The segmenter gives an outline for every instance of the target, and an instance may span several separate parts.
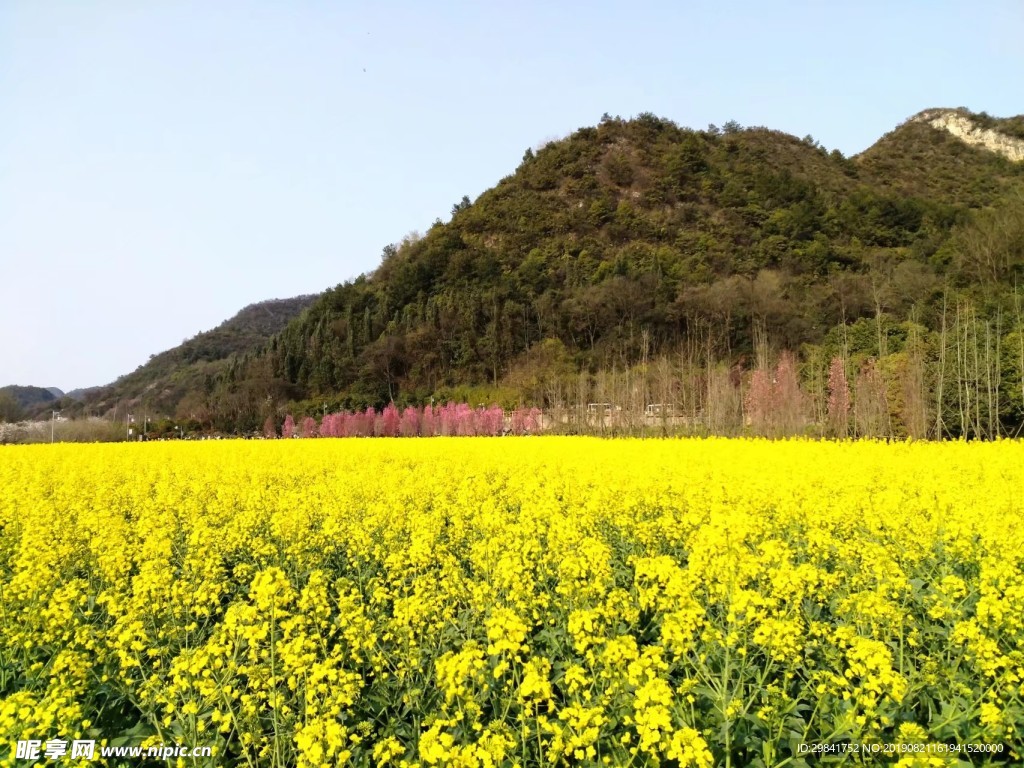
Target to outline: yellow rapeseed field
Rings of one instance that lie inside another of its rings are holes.
[[[645,441],[534,437],[272,441],[0,448],[0,760],[11,764],[17,739],[92,738],[110,743],[213,745],[216,765],[284,766],[783,765],[897,762],[903,766],[1021,762],[1024,750],[1024,447],[1020,442],[905,444],[710,439]]]

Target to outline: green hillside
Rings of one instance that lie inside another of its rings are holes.
[[[258,350],[316,300],[313,295],[287,299],[278,299],[252,304],[212,330],[200,333],[176,347],[152,356],[147,363],[107,386],[85,390],[82,403],[64,403],[70,413],[112,414],[119,408],[143,409],[152,414],[162,416],[187,415],[198,408],[204,407],[218,380],[235,357]]]
[[[0,422],[14,422],[26,417],[26,415],[48,408],[60,398],[53,389],[34,386],[6,385],[0,388]]]
[[[872,186],[910,197],[935,201],[960,207],[975,208],[987,205],[1006,192],[1019,187],[1021,176],[1020,166],[996,154],[970,147],[949,133],[934,129],[926,123],[911,120],[885,136],[856,159],[861,177]],[[971,115],[972,120],[980,127],[991,128],[1024,141],[1024,117],[1000,120],[986,116]]]
[[[145,387],[222,430],[253,430],[290,402],[294,411],[424,402],[445,397],[554,406],[578,387],[576,399],[593,397],[598,377],[660,361],[700,360],[707,372],[724,365],[735,382],[782,349],[799,353],[805,382],[820,381],[829,358],[841,350],[853,376],[863,364],[905,370],[908,345],[920,340],[922,365],[945,366],[949,332],[970,333],[975,353],[987,332],[990,417],[959,406],[960,415],[941,420],[940,429],[978,432],[985,417],[1008,428],[1021,419],[1018,368],[1011,355],[1020,319],[1012,289],[1024,276],[1024,167],[912,118],[860,155],[848,159],[813,140],[731,123],[697,132],[645,113],[630,121],[611,117],[525,155],[520,166],[473,202],[465,198],[424,234],[385,249],[376,271],[327,291],[281,328],[259,352],[255,346],[207,364],[196,346],[169,352],[158,383]],[[969,116],[978,124],[1017,137],[1024,119],[994,119],[985,114]],[[126,388],[154,375],[144,369],[119,382],[102,400],[109,407]],[[970,375],[978,393],[982,376],[979,362]],[[665,384],[679,399],[682,383]],[[708,388],[709,374],[690,388]],[[936,389],[931,379],[918,389]]]

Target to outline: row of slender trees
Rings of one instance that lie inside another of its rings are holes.
[[[507,431],[515,413],[538,407],[544,414],[537,428],[557,432],[611,434],[736,434],[981,439],[1020,435],[1024,415],[1024,295],[1000,290],[987,295],[948,290],[897,313],[885,310],[881,297],[873,314],[860,311],[848,321],[848,300],[837,309],[841,321],[818,332],[816,343],[795,343],[769,312],[755,317],[739,335],[737,319],[695,311],[679,320],[686,333],[670,344],[643,323],[630,323],[622,328],[621,343],[597,361],[557,337],[545,337],[514,358],[494,380],[416,390],[401,382],[392,396],[373,397],[354,389],[303,392],[274,379],[267,359],[251,362],[247,376],[227,381],[179,405],[177,417],[196,425],[188,431],[210,434],[282,434],[282,418],[291,411],[295,433],[334,436],[410,434],[486,434]],[[503,411],[501,431],[490,428],[481,413],[496,405]],[[454,414],[456,406],[426,407],[435,401],[465,403],[463,417]]]
[[[646,356],[639,364],[590,372],[568,373],[556,352],[547,351],[541,372],[534,371],[533,395],[546,404],[544,411],[532,406],[505,410],[497,405],[473,408],[467,404],[398,408],[393,402],[383,409],[325,414],[323,419],[287,417],[280,431],[272,416],[263,427],[267,436],[410,436],[528,434],[540,431],[607,434],[701,434],[787,436],[987,439],[1019,435],[1024,414],[1024,333],[1016,313],[1008,329],[1001,313],[983,318],[969,302],[945,307],[938,332],[929,332],[912,320],[889,328],[869,323],[842,327],[833,345],[806,346],[799,355],[791,350],[774,350],[765,331],[756,329],[755,359],[729,362],[717,358],[711,339],[688,345],[673,355]],[[873,354],[864,353],[865,340],[872,338]]]
[[[822,343],[793,350],[775,348],[763,327],[754,331],[754,356],[730,359],[720,354],[712,327],[671,354],[645,355],[638,364],[565,375],[549,354],[543,362],[554,375],[533,372],[532,396],[543,399],[552,429],[629,435],[655,431],[711,434],[806,435],[833,437],[951,438],[986,439],[1021,435],[1024,420],[1024,315],[1019,297],[1009,316],[999,307],[983,313],[968,300],[947,303],[938,316],[937,330],[929,331],[911,313],[903,323],[882,317],[839,326]]]

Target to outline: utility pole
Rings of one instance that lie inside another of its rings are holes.
[[[51,445],[54,441],[55,429],[55,422],[56,416],[60,414],[61,412],[57,410],[51,410]]]

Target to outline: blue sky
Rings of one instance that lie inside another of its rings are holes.
[[[257,300],[317,292],[376,267],[382,247],[445,217],[463,194],[474,198],[516,168],[525,150],[597,122],[605,112],[626,117],[648,110],[694,128],[731,120],[813,136],[829,148],[856,154],[908,116],[930,106],[963,106],[1001,116],[1024,113],[1024,5],[1017,0],[970,2],[597,2],[435,3],[267,2],[61,2],[5,0],[0,9],[0,382],[74,388],[106,383]]]

